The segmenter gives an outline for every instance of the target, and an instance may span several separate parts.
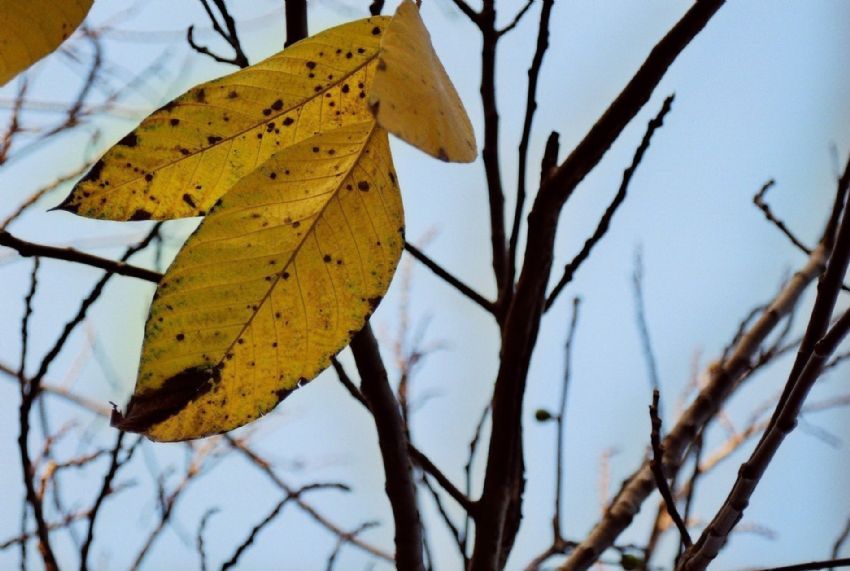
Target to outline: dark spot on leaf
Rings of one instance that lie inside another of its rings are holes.
[[[391,171],[390,172],[389,170],[388,175],[391,181],[395,186],[396,183],[396,178],[395,174]]]
[[[352,52],[348,51],[345,56],[347,59],[351,59],[353,56]]]
[[[381,296],[376,296],[367,299],[367,303],[368,303],[370,307],[370,311],[373,312],[377,307],[380,302],[381,302],[382,298]]]
[[[361,47],[359,48],[357,48],[357,53],[361,54],[365,53],[365,49]]]
[[[295,122],[294,121],[291,117],[287,117],[283,120],[282,124],[285,126],[288,126]]]
[[[150,182],[153,180],[154,176],[152,173],[146,173],[144,177],[145,181]]]
[[[307,61],[306,63],[306,67],[309,69],[313,69],[316,67],[316,63],[313,61]]]
[[[171,126],[177,126],[180,122],[180,120],[176,118],[172,118],[169,122]]]
[[[122,146],[133,147],[137,146],[138,142],[138,138],[136,134],[131,132],[121,139],[117,144]]]
[[[358,181],[357,186],[360,191],[367,192],[370,188],[370,186],[368,182],[364,180],[365,181]]]
[[[294,228],[296,228],[300,227],[300,221],[295,221],[292,223],[292,227]]]
[[[151,219],[151,213],[143,209],[136,209],[129,219],[131,221],[140,221],[147,220]]]
[[[213,367],[196,366],[188,368],[165,380],[160,387],[133,396],[128,404],[124,415],[114,409],[111,419],[111,425],[121,430],[132,432],[146,432],[151,428],[177,414],[192,402],[210,391],[220,379],[219,370]]]
[[[328,263],[332,261],[332,257],[330,255],[326,254],[323,257],[323,261],[326,263]]]
[[[84,182],[88,182],[95,181],[99,179],[101,174],[104,167],[104,163],[103,160],[98,160],[92,167],[86,175],[82,180]]]
[[[279,402],[282,401],[290,395],[293,391],[293,389],[287,389],[283,388],[278,390],[274,393],[277,397],[279,400]]]
[[[313,148],[312,146],[312,152],[317,153],[321,150],[320,149],[318,146],[314,146]]]
[[[176,340],[178,341],[182,341],[185,339],[185,335],[182,333],[178,333],[176,336]]]
[[[342,93],[348,93],[350,90],[350,88],[348,84],[344,84],[341,89]]]
[[[157,111],[170,112],[171,112],[174,107],[176,106],[176,102],[172,101],[168,103],[167,103],[158,109]]]
[[[207,137],[207,142],[211,145],[215,144],[223,139],[221,138],[223,137],[211,135]]]
[[[262,110],[262,112],[264,116],[268,116],[271,115],[272,112],[270,108],[266,108]]]
[[[205,101],[205,90],[206,89],[202,88],[195,93],[195,98],[197,102],[204,103]]]
[[[438,158],[448,163],[449,159],[448,155],[446,151],[442,146],[438,150]]]
[[[195,209],[196,205],[192,197],[192,196],[187,193],[183,194],[182,199],[186,204]]]
[[[228,94],[228,99],[234,99],[238,97],[238,93],[235,91],[230,91]]]
[[[381,28],[377,26],[374,26],[372,30],[372,35],[380,35],[381,33]]]
[[[282,275],[283,279],[286,280],[290,277],[290,274],[287,272],[283,272]]]
[[[277,99],[271,106],[272,109],[277,111],[281,110],[283,106],[283,102],[281,99]]]
[[[269,174],[269,178],[273,180],[277,178],[277,174],[274,172],[273,172]]]

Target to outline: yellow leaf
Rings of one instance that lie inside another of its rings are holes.
[[[195,87],[151,115],[120,141],[98,161],[59,208],[90,217],[121,220],[166,219],[202,215],[234,184],[277,151],[320,132],[372,118],[365,104],[365,90],[376,68],[381,36],[390,18],[375,17],[338,26],[306,39],[255,65],[219,79]]]
[[[186,243],[160,283],[148,317],[137,385],[124,417],[117,415],[115,426],[166,441],[185,440],[222,432],[245,424],[270,411],[291,392],[319,374],[362,326],[388,288],[403,247],[403,210],[385,132],[372,119],[312,137],[271,158],[225,194]]]
[[[380,125],[398,137],[432,156],[448,162],[472,162],[477,155],[475,137],[470,120],[457,93],[433,48],[429,34],[422,21],[417,7],[412,0],[404,0],[397,10],[383,38],[377,71],[369,93],[369,102]]]
[[[92,0],[0,0],[0,86],[5,84],[19,73],[56,49],[82,22],[92,6]]]

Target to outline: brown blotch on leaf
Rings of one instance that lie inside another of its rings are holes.
[[[98,180],[100,178],[104,165],[103,160],[98,160],[92,167],[86,175],[82,180],[82,182],[90,182]]]
[[[283,107],[283,101],[280,99],[278,99],[272,103],[271,108],[276,111],[280,111]]]
[[[361,191],[365,192],[369,191],[370,187],[369,183],[368,182],[364,180],[365,181],[359,181],[357,184],[358,189]]]
[[[151,219],[151,213],[143,209],[136,209],[129,219],[131,221],[142,221]]]
[[[172,118],[169,122],[171,126],[177,126],[180,122],[180,120],[176,118]]]
[[[192,402],[210,391],[220,379],[220,371],[214,367],[197,366],[188,368],[165,380],[159,388],[133,396],[127,406],[126,413],[122,415],[117,409],[112,412],[110,426],[129,432],[146,432],[151,428],[177,414]]]
[[[381,28],[377,26],[374,26],[372,30],[372,35],[380,35],[381,33]]]
[[[294,121],[291,117],[286,117],[282,122],[282,123],[284,126],[288,126],[295,122]]]
[[[228,99],[233,99],[238,98],[238,93],[235,91],[230,91],[228,94]]]
[[[222,140],[222,138],[223,137],[211,135],[207,137],[207,140],[210,145],[213,145]]]
[[[370,312],[374,312],[374,311],[382,300],[382,296],[374,296],[376,297],[371,297],[366,300],[370,307]]]
[[[441,146],[438,150],[438,158],[444,162],[448,162],[449,160],[448,154],[447,154],[446,150],[442,147]]]
[[[137,146],[138,142],[138,138],[136,134],[131,132],[122,138],[117,144],[122,146],[133,147]]]
[[[201,88],[195,94],[195,98],[197,102],[201,103],[205,103],[205,89]]]
[[[289,389],[283,388],[275,391],[274,393],[279,400],[279,402],[282,401],[295,391],[293,390],[295,389]]]

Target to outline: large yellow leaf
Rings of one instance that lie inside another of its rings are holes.
[[[19,73],[56,49],[82,22],[92,6],[92,0],[0,0],[0,86],[5,84]]]
[[[186,243],[160,283],[148,318],[137,386],[124,416],[117,415],[114,424],[122,429],[145,433],[155,440],[173,441],[200,437],[236,428],[270,411],[279,401],[327,367],[331,356],[343,349],[362,326],[388,287],[403,248],[403,210],[385,132],[371,120],[312,137],[271,158],[225,194]]]
[[[306,39],[255,65],[222,78],[195,87],[151,115],[109,151],[77,186],[59,208],[90,217],[120,220],[165,219],[202,215],[234,184],[277,151],[317,133],[372,118],[365,104],[366,90],[376,67],[381,36],[390,18],[375,17],[338,26]]]
[[[397,10],[383,38],[377,71],[369,93],[369,101],[379,124],[398,137],[432,156],[451,162],[472,162],[477,155],[474,133],[469,118],[457,93],[433,48],[429,34],[422,21],[417,7],[412,0],[404,0]]]

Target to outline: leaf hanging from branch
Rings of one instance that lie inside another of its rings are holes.
[[[92,0],[25,0],[0,0],[0,86],[4,85],[18,74],[58,48],[61,43],[71,35],[84,20],[92,5]]]
[[[419,10],[412,0],[405,0],[399,7],[383,37],[376,74],[369,93],[369,102],[379,124],[393,134],[430,155],[448,162],[472,162],[477,156],[475,137],[470,120],[454,87],[432,46],[429,34],[419,14]]]
[[[385,131],[370,120],[309,138],[272,157],[223,196],[180,252],[159,285],[148,319],[136,391],[124,417],[117,415],[115,426],[167,441],[195,438],[236,428],[270,411],[286,396],[322,371],[362,326],[388,288],[403,247],[403,210]]]
[[[376,68],[381,36],[391,18],[375,17],[338,26],[304,40],[255,65],[195,87],[150,115],[103,156],[58,208],[89,217],[117,220],[168,219],[204,215],[229,188],[275,153],[314,134],[372,118],[365,103],[366,91]]]

